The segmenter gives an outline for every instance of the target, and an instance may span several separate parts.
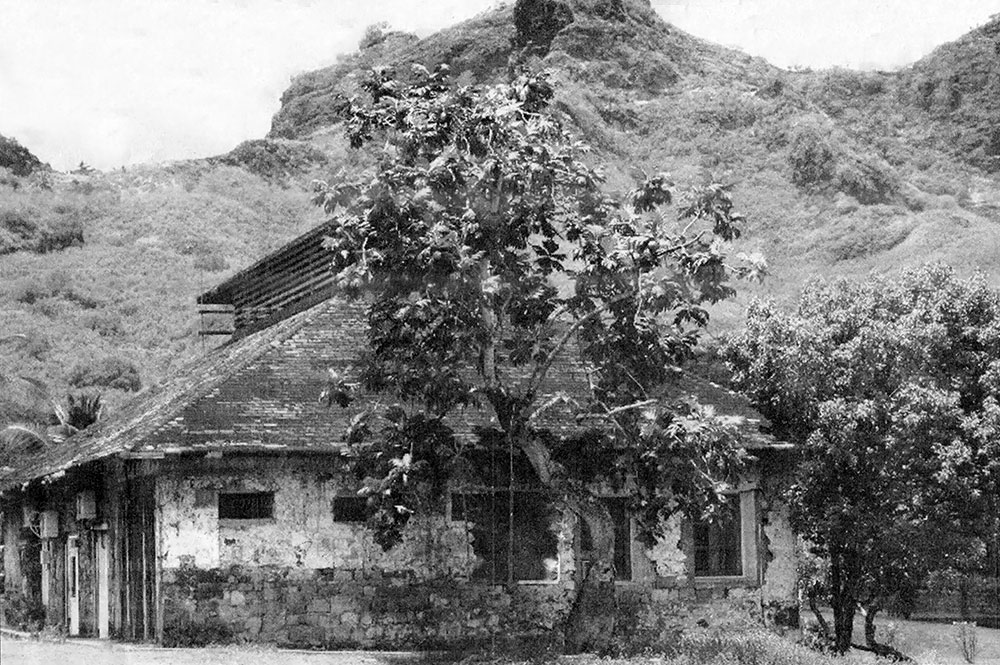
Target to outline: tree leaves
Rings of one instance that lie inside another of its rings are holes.
[[[368,298],[368,349],[359,362],[359,386],[417,409],[387,414],[385,429],[353,427],[352,446],[378,454],[354,457],[375,497],[390,489],[393,504],[378,503],[383,545],[395,543],[410,513],[400,509],[416,499],[410,489],[424,462],[445,472],[456,447],[442,423],[448,414],[471,404],[492,411],[502,436],[485,439],[505,453],[516,447],[533,463],[535,477],[559,485],[597,482],[598,476],[572,478],[544,447],[560,445],[531,419],[542,400],[550,368],[575,356],[589,364],[590,396],[560,404],[598,418],[600,430],[618,435],[598,437],[615,462],[597,471],[603,476],[627,472],[650,483],[644,502],[652,512],[698,505],[718,488],[718,475],[730,472],[726,460],[739,461],[732,444],[704,412],[688,408],[683,419],[666,410],[645,421],[632,406],[658,394],[671,375],[667,369],[689,355],[709,317],[702,305],[733,294],[723,242],[738,237],[742,219],[734,210],[727,186],[716,185],[693,193],[674,218],[672,183],[664,173],[649,177],[622,201],[608,196],[587,145],[573,138],[545,108],[554,93],[544,75],[522,75],[504,85],[452,88],[445,68],[414,67],[405,81],[376,70],[364,85],[368,100],[347,100],[340,109],[351,144],[381,150],[374,171],[319,184],[315,200],[332,216],[327,240],[338,286],[348,295]],[[663,499],[673,491],[688,498]],[[759,263],[739,274],[763,270]],[[347,402],[335,389],[330,396]]]
[[[896,279],[876,274],[863,281],[814,282],[805,288],[795,313],[785,314],[766,302],[750,306],[746,330],[730,339],[726,351],[736,382],[772,422],[778,435],[806,442],[791,494],[794,524],[820,555],[831,557],[829,586],[836,605],[853,610],[855,603],[867,603],[876,611],[897,594],[913,593],[930,570],[974,565],[979,538],[996,531],[995,504],[1000,473],[995,457],[997,388],[995,359],[1000,353],[1000,297],[979,277],[960,281],[950,268],[938,265],[904,272]]]

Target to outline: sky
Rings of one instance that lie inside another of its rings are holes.
[[[368,24],[385,21],[396,28],[425,35],[493,7],[495,0],[174,0],[0,0],[0,135],[13,136],[56,169],[68,170],[83,162],[100,169],[226,153],[242,140],[264,137],[292,76],[333,63],[338,54],[353,51]],[[1000,13],[999,0],[651,0],[664,19],[694,35],[764,57],[778,66],[874,68],[890,69],[905,65]]]

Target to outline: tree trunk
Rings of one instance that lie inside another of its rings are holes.
[[[865,621],[865,626],[864,631],[867,650],[882,658],[886,658],[898,662],[912,662],[912,659],[891,646],[879,643],[876,639],[876,631],[875,618],[880,610],[879,605],[869,605],[863,608],[863,613]],[[853,646],[860,648],[857,644]]]
[[[874,648],[878,646],[876,639],[876,632],[875,617],[878,610],[874,608],[867,608],[864,612],[864,621],[865,627],[864,629],[866,644],[870,647]]]
[[[831,601],[834,617],[834,648],[837,653],[844,654],[849,650],[852,644],[853,624],[856,607],[856,601],[852,594],[847,591],[851,588],[849,581],[844,578],[850,573],[845,570],[845,557],[838,553],[831,553]]]
[[[570,501],[571,507],[579,515],[589,530],[593,549],[593,558],[588,571],[577,578],[577,590],[565,627],[565,640],[567,653],[591,652],[600,654],[607,651],[614,630],[616,610],[613,565],[614,529],[610,514],[606,507],[591,501]]]
[[[818,583],[814,582],[810,584],[807,594],[807,598],[810,609],[813,613],[821,630],[827,639],[831,639],[832,635],[828,623],[818,607],[818,598],[821,588]]]

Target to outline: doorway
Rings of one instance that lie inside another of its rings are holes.
[[[78,536],[72,535],[67,538],[66,562],[66,577],[67,627],[69,636],[78,636],[80,632],[80,601],[79,578],[79,541]]]

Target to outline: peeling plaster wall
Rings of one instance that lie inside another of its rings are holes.
[[[684,550],[682,540],[682,518],[675,514],[661,525],[661,535],[653,547],[645,549],[644,554],[653,564],[656,575],[662,578],[684,578],[687,574],[687,556]]]
[[[797,597],[797,565],[799,549],[797,538],[792,530],[788,504],[777,498],[771,498],[763,513],[763,530],[766,555],[765,574],[761,591],[764,602],[795,602]]]
[[[234,565],[277,566],[311,569],[369,569],[418,571],[424,577],[467,573],[471,564],[464,526],[447,523],[443,516],[412,520],[403,543],[385,554],[362,524],[335,522],[332,506],[335,497],[355,494],[356,487],[335,468],[317,468],[325,462],[270,460],[264,458],[250,468],[239,464],[211,473],[186,473],[182,467],[160,477],[157,483],[157,506],[160,529],[160,557],[163,568],[176,568],[184,565],[210,569]],[[259,520],[219,520],[217,495],[226,492],[274,492],[274,518]]]
[[[494,639],[503,635],[546,635],[564,624],[575,595],[578,522],[569,514],[557,521],[559,579],[553,582],[523,583],[512,587],[469,580],[477,561],[467,523],[448,520],[443,505],[437,514],[411,520],[402,544],[385,554],[362,524],[334,522],[332,504],[336,496],[353,495],[356,487],[335,458],[287,456],[181,460],[162,464],[158,473],[156,495],[166,640],[181,643],[192,626],[221,626],[230,639],[315,647],[362,646],[366,647],[443,646]],[[774,614],[779,605],[794,606],[795,540],[789,529],[786,506],[774,494],[780,484],[769,484],[752,504],[759,509],[759,561],[765,573],[762,585],[751,570],[746,577],[708,580],[692,576],[690,530],[679,516],[666,521],[657,545],[633,547],[635,581],[615,585],[621,606],[638,627],[705,620],[715,624]],[[274,492],[274,519],[218,520],[218,492]]]

